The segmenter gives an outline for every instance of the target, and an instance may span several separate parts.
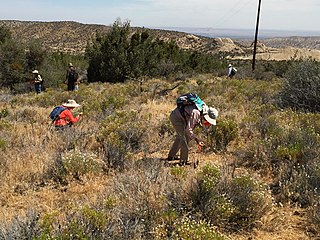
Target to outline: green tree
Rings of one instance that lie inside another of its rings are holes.
[[[89,60],[88,77],[89,82],[99,81],[104,82],[124,82],[130,72],[130,67],[127,60],[127,56],[128,50],[130,43],[129,44],[130,23],[128,22],[123,23],[118,19],[113,25],[112,30],[104,37],[99,37],[87,51],[87,55]]]
[[[152,43],[152,38],[147,31],[142,31],[144,32],[137,32],[133,34],[130,40],[130,46],[128,50],[128,60],[130,68],[130,77],[135,78],[139,78],[140,76],[147,75],[152,75],[150,70],[148,69],[154,68],[154,65],[152,68],[151,66],[154,61],[152,61],[150,53],[149,53],[151,49],[150,47]]]
[[[1,45],[6,41],[10,39],[12,39],[10,30],[6,27],[4,26],[0,26],[0,45]]]
[[[14,89],[14,85],[21,82],[25,81],[26,77],[25,72],[25,56],[24,49],[23,45],[13,40],[6,40],[0,47],[0,82],[1,86],[8,87],[12,90]]]
[[[199,72],[211,72],[216,68],[221,66],[216,56],[208,55],[201,53],[194,53],[191,51],[181,49],[174,41],[167,42],[158,38],[155,38],[145,29],[134,31],[130,28],[129,22],[122,23],[118,20],[114,23],[110,32],[106,35],[98,34],[92,44],[87,47],[86,54],[89,63],[88,72],[88,82],[94,82],[98,81],[105,82],[122,82],[129,78],[137,79],[143,76],[148,76],[152,77],[161,76],[168,77],[179,72],[188,72],[192,71]]]
[[[29,72],[35,69],[39,69],[42,65],[43,64],[45,59],[47,56],[46,50],[42,48],[40,42],[36,40],[33,40],[28,44],[26,54],[26,70]]]

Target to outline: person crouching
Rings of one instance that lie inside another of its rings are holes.
[[[66,128],[66,127],[70,127],[77,122],[78,122],[82,113],[80,113],[75,117],[73,116],[72,111],[75,108],[81,106],[80,104],[76,103],[76,101],[74,100],[68,100],[67,102],[62,104],[63,105],[61,106],[65,108],[60,114],[58,119],[54,121],[54,125],[57,130],[62,130]]]

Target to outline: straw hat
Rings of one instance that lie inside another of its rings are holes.
[[[69,63],[68,66],[71,67],[74,65],[71,63]]]
[[[79,104],[75,102],[77,101],[73,100],[68,100],[67,102],[62,104],[62,106],[67,107],[78,107],[82,105]]]
[[[209,122],[212,125],[216,125],[216,120],[218,116],[218,110],[212,107],[207,107],[209,106],[204,105],[203,109],[203,113],[205,120]]]

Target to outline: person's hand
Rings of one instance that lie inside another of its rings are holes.
[[[201,147],[205,145],[205,143],[197,138],[195,138],[195,140],[200,147],[201,145]]]
[[[198,152],[202,152],[202,147],[206,144],[204,142],[200,141],[199,140],[197,148]]]

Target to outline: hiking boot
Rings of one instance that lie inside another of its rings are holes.
[[[167,160],[170,161],[179,160],[179,157],[174,156],[176,157],[172,157],[168,156]]]
[[[180,161],[179,166],[184,166],[191,165],[191,163],[187,161]]]

